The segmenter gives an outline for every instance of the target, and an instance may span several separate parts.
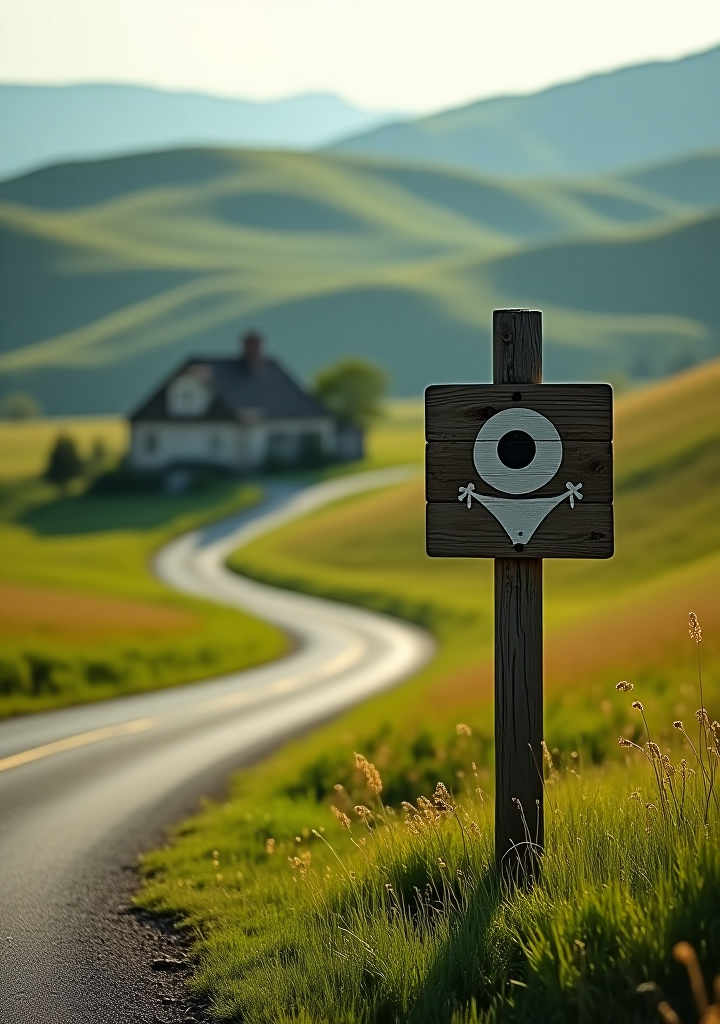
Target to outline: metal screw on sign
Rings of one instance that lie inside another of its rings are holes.
[[[493,313],[493,384],[432,385],[426,389],[426,543],[429,556],[494,558],[495,600],[495,851],[497,867],[509,881],[531,881],[537,876],[544,840],[542,759],[543,701],[542,565],[544,557],[607,558],[613,555],[612,390],[608,384],[542,385],[542,316],[540,311],[507,309]]]

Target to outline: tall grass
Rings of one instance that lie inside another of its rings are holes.
[[[619,738],[624,763],[585,770],[581,757],[570,757],[560,770],[547,751],[544,763],[547,843],[538,884],[508,887],[494,870],[490,800],[473,757],[474,737],[465,722],[455,727],[454,750],[465,745],[467,764],[428,793],[391,806],[378,765],[356,752],[347,776],[316,801],[269,794],[260,807],[240,798],[205,811],[172,847],[147,858],[148,882],[142,900],[154,908],[179,913],[199,930],[197,987],[209,997],[216,1017],[247,1022],[411,1022],[415,1024],[532,1021],[654,1021],[661,1012],[695,1020],[691,992],[681,965],[670,955],[677,942],[691,942],[708,968],[720,959],[720,853],[718,846],[717,762],[720,757],[720,727],[700,701],[697,736],[681,725],[667,731],[653,727],[651,708],[629,693],[635,686],[625,680],[617,686],[615,701],[627,701],[644,723],[643,741]],[[700,656],[703,637],[696,617],[691,616],[690,633]]]

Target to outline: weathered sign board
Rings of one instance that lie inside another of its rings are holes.
[[[494,384],[454,384],[428,386],[425,395],[426,441],[426,545],[429,556],[495,558],[495,738],[496,760],[496,857],[501,867],[533,875],[543,846],[542,763],[542,564],[544,558],[610,558],[613,552],[612,388],[606,384],[542,384],[542,339],[541,312],[526,310],[496,310],[493,317]]]
[[[433,385],[426,390],[426,443],[427,553],[432,556],[545,558],[550,557],[607,558],[613,554],[612,475],[612,389],[607,385],[468,385]]]

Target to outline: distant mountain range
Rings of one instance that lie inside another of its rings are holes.
[[[206,144],[237,146],[268,146],[306,149],[319,146],[339,137],[375,126],[394,115],[360,110],[332,93],[303,94],[272,101],[254,101],[189,92],[176,92],[127,84],[21,85],[0,83],[0,120],[2,124],[2,145],[0,149],[0,178],[54,162],[183,145]]]
[[[670,160],[697,150],[720,146],[720,46],[679,60],[643,64],[591,76],[531,94],[487,99],[414,120],[403,120],[377,127],[332,144],[336,152],[460,167],[489,175],[520,177],[605,174],[632,165]]]
[[[429,381],[490,378],[489,316],[493,306],[536,305],[545,310],[545,379],[650,379],[720,353],[720,310],[715,299],[720,230],[720,149],[604,179],[521,182],[482,177],[463,171],[321,154],[209,149],[183,149],[47,168],[0,184],[0,394],[23,389],[36,395],[49,413],[127,411],[179,360],[190,353],[232,353],[237,333],[253,325],[268,333],[268,347],[304,378],[347,353],[374,359],[390,373],[394,394],[418,394]]]
[[[330,93],[305,94],[264,102],[122,84],[26,85],[0,84],[0,113],[3,125],[3,143],[0,153],[0,178],[52,163],[191,145],[234,146],[303,149],[328,148],[337,153],[450,166],[496,177],[572,177],[611,173],[629,166],[665,162],[697,151],[720,146],[720,45],[678,60],[647,63],[587,77],[530,94],[490,98],[415,119],[402,118],[396,113],[363,111]]]

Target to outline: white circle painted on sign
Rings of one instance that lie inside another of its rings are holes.
[[[473,459],[478,474],[486,483],[498,490],[511,494],[522,494],[529,493],[547,484],[559,470],[563,456],[563,445],[557,429],[548,418],[532,409],[520,407],[503,410],[489,418],[478,433],[474,444]],[[508,460],[507,451],[516,453],[516,458]]]

